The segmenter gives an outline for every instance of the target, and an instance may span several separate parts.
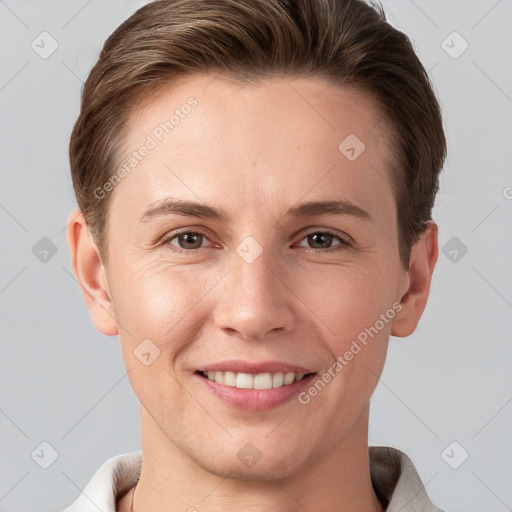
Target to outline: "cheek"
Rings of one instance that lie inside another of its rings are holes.
[[[334,340],[331,348],[341,350],[345,347],[346,343],[355,338],[366,328],[371,326],[392,306],[394,285],[390,273],[376,264],[366,266],[356,265],[331,269],[329,272],[308,281],[314,282],[315,286],[308,285],[306,290],[308,303],[317,316],[322,320],[329,338]]]
[[[119,267],[124,269],[112,281],[118,285],[112,287],[116,316],[120,329],[121,346],[125,365],[131,385],[139,400],[150,414],[179,414],[184,406],[184,397],[179,382],[180,378],[174,370],[175,363],[188,348],[199,336],[199,332],[202,322],[199,316],[203,315],[200,300],[205,290],[214,285],[198,278],[192,279],[189,272],[154,263],[128,273],[128,264]],[[171,408],[161,406],[170,403],[174,404]]]
[[[113,290],[116,318],[122,326],[120,330],[121,336],[127,347],[133,350],[144,340],[148,339],[157,346],[162,356],[174,356],[194,337],[199,324],[197,316],[200,311],[196,306],[205,292],[215,284],[213,272],[211,284],[206,276],[198,276],[194,270],[184,271],[183,267],[174,268],[157,260],[148,265],[133,267],[134,271],[127,271],[131,267],[128,263],[122,266],[123,270],[113,281],[119,284]]]
[[[335,414],[333,403],[342,406],[344,413],[351,417],[369,399],[377,383],[383,367],[385,360],[392,320],[395,316],[393,275],[385,265],[380,266],[378,261],[371,265],[348,268],[340,268],[333,271],[329,278],[322,281],[329,284],[314,289],[311,298],[314,304],[313,308],[326,328],[326,335],[324,339],[331,357],[332,365],[324,370],[331,373],[324,376],[330,382],[329,386],[336,399],[329,401],[327,394],[316,404],[328,414]]]
[[[302,397],[302,401],[308,401],[312,410],[311,414],[322,419],[328,425],[333,439],[341,435],[369,400],[378,382],[385,361],[392,320],[396,313],[392,306],[393,299],[386,273],[375,267],[364,269],[339,269],[331,275],[328,286],[316,288],[310,299],[315,303],[312,308],[321,320],[326,332],[324,342],[330,356],[331,363],[319,373],[318,380],[324,382],[313,383]]]

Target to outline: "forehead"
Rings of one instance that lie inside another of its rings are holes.
[[[382,192],[391,193],[389,174],[391,163],[387,128],[383,114],[375,100],[367,93],[353,86],[336,86],[319,77],[267,78],[254,83],[240,85],[221,75],[195,75],[181,78],[144,100],[143,105],[134,109],[127,124],[123,160],[151,139],[151,148],[128,179],[139,194],[146,194],[148,201],[158,200],[168,187],[177,188],[188,194],[193,190],[197,196],[205,199],[222,190],[230,198],[237,196],[246,202],[253,198],[298,199],[313,190],[359,197],[368,207]]]

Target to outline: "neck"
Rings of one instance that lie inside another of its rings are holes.
[[[138,484],[119,504],[118,511],[129,512],[132,505],[134,512],[176,512],[186,510],[192,512],[215,512],[222,510],[253,512],[269,511],[282,512],[295,512],[299,509],[308,510],[330,510],[383,512],[384,508],[375,495],[370,478],[367,435],[369,408],[365,408],[350,428],[333,448],[309,463],[307,467],[288,477],[277,480],[273,479],[254,481],[224,478],[204,469],[163,435],[141,406],[143,466]]]

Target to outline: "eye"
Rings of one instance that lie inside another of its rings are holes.
[[[339,249],[343,249],[351,245],[348,241],[342,238],[334,233],[330,231],[314,231],[305,236],[302,240],[305,240],[309,243],[320,247],[312,247],[312,250],[317,251],[321,251],[324,249],[328,249],[332,248],[333,238],[338,240],[342,243],[337,244]]]
[[[205,233],[198,231],[193,231],[189,230],[187,231],[183,231],[178,233],[174,233],[164,238],[161,243],[165,245],[170,245],[176,248],[177,252],[186,252],[191,251],[202,248],[204,240],[208,240]],[[172,243],[176,239],[178,246]]]

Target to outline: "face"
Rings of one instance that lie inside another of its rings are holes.
[[[137,163],[111,191],[108,221],[108,285],[129,378],[143,410],[143,429],[157,443],[177,446],[201,467],[217,474],[265,479],[269,471],[281,477],[294,474],[332,451],[365,410],[384,364],[388,339],[409,281],[399,259],[396,207],[390,182],[389,149],[379,110],[369,97],[354,88],[332,86],[319,78],[266,79],[255,85],[240,86],[220,78],[196,75],[171,86],[130,117],[123,163],[137,152]],[[247,456],[262,457],[252,468]]]

